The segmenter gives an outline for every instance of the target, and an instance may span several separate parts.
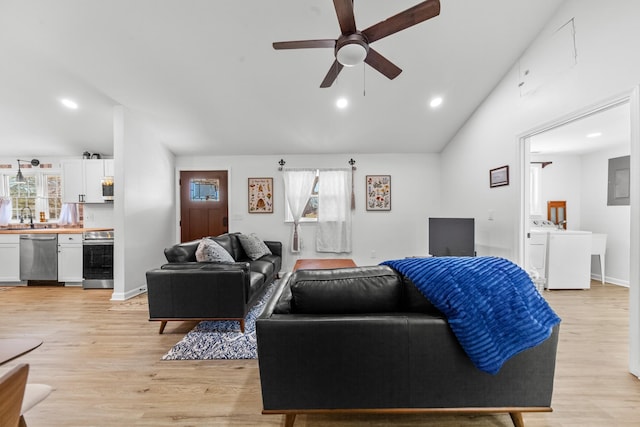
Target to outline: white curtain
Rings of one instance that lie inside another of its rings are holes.
[[[8,226],[12,216],[12,202],[10,197],[0,196],[0,226]]]
[[[47,176],[43,174],[36,174],[36,188],[35,211],[33,214],[34,220],[38,220],[35,218],[39,218],[40,212],[44,212],[46,218],[50,218],[49,205],[48,201],[47,188]]]
[[[10,197],[10,193],[7,179],[0,175],[0,226],[5,226],[9,225],[12,215],[12,201]]]
[[[78,208],[76,203],[66,203],[62,205],[61,210],[60,217],[58,223],[60,225],[74,225],[78,224],[79,220]]]
[[[291,247],[291,252],[300,252],[300,231],[299,222],[306,204],[312,191],[316,173],[316,170],[285,170],[283,174],[286,200],[294,220]]]
[[[321,170],[319,174],[319,184],[318,217],[316,240],[316,251],[321,252],[329,252],[340,253],[351,252],[352,245],[351,238],[351,200],[349,176],[348,170]]]

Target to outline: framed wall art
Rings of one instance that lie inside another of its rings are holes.
[[[273,213],[273,178],[248,178],[248,213]]]
[[[509,167],[510,166],[507,165],[496,168],[490,170],[490,188],[502,186],[509,185]]]
[[[366,175],[366,211],[391,211],[391,175]]]

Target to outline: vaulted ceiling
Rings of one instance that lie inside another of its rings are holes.
[[[123,105],[147,121],[161,142],[178,155],[208,154],[403,153],[440,151],[515,62],[548,21],[563,0],[441,0],[441,15],[378,41],[372,46],[404,71],[392,81],[366,65],[343,69],[331,88],[318,88],[334,59],[333,49],[273,50],[273,41],[337,38],[340,32],[332,0],[55,0],[1,0],[0,11],[0,156],[78,156],[84,151],[113,154],[113,105]],[[419,0],[356,0],[354,4],[357,28],[365,28],[417,4]],[[72,111],[60,105],[60,98],[74,99],[80,107]],[[431,98],[441,96],[444,103],[434,110],[429,105]],[[342,111],[334,105],[341,95],[350,101]]]

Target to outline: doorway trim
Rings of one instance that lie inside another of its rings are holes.
[[[516,256],[519,264],[525,267],[527,235],[529,231],[529,222],[526,217],[529,210],[529,186],[530,138],[536,135],[611,108],[628,103],[630,108],[630,137],[631,169],[630,208],[630,256],[629,305],[629,372],[640,378],[640,263],[634,261],[640,259],[640,85],[630,90],[531,129],[516,136],[518,163],[520,182],[519,194],[520,198],[518,228],[516,235]]]

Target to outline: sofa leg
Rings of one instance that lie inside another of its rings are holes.
[[[168,321],[161,321],[161,322],[159,330],[159,334],[162,334],[166,326],[167,322]]]
[[[293,427],[296,415],[297,414],[286,414],[285,417],[285,422],[284,426],[287,427]]]
[[[240,319],[240,329],[241,333],[244,333],[245,331],[245,319]]]
[[[515,427],[524,427],[524,421],[522,415],[522,413],[518,412],[511,412],[510,415],[511,418]]]

